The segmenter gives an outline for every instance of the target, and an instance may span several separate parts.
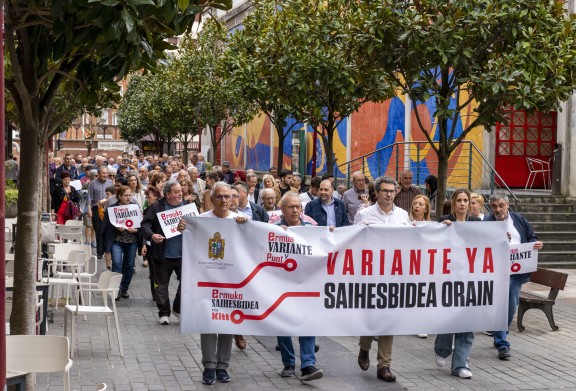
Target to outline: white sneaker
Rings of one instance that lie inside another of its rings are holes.
[[[164,325],[168,325],[170,324],[169,319],[169,317],[167,316],[161,316],[159,320],[159,324]]]
[[[440,367],[444,367],[447,358],[441,357],[440,355],[436,354],[435,357],[435,361],[437,366]]]
[[[417,334],[418,338],[428,338],[428,334]]]
[[[456,376],[463,379],[468,379],[472,378],[472,373],[469,369],[463,368],[464,369],[460,369],[457,373]]]

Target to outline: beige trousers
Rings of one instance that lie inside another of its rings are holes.
[[[391,363],[392,356],[393,336],[379,336],[378,339],[377,364],[377,369],[380,369],[384,367],[389,367]],[[361,336],[360,339],[359,345],[362,350],[369,351],[374,337],[372,336]]]

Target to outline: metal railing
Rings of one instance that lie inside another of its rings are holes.
[[[351,174],[359,170],[371,179],[385,175],[397,179],[401,172],[408,168],[412,171],[414,184],[418,186],[425,186],[424,181],[428,175],[438,176],[438,158],[427,141],[415,142],[397,142],[364,155],[337,166],[335,172],[345,176],[349,187],[351,186]],[[511,204],[516,204],[517,198],[502,178],[474,143],[465,139],[452,154],[450,160],[447,187],[448,191],[458,188],[466,188],[479,194],[484,195],[487,201],[490,194],[497,190],[501,191],[508,195]]]

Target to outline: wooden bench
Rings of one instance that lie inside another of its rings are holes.
[[[556,331],[560,328],[554,323],[553,308],[559,291],[564,289],[567,281],[568,274],[547,269],[539,268],[531,274],[530,282],[542,285],[550,288],[548,296],[544,296],[523,291],[521,293],[519,302],[517,323],[520,333],[525,329],[522,324],[524,314],[527,310],[535,308],[543,311],[546,315],[553,331]]]

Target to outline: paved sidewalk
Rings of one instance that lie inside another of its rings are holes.
[[[157,324],[157,311],[149,291],[148,270],[140,266],[142,259],[137,259],[137,272],[132,280],[129,299],[118,301],[125,357],[121,359],[114,334],[110,351],[108,344],[105,319],[101,316],[78,320],[79,345],[71,372],[71,383],[74,390],[95,390],[97,383],[104,382],[113,390],[284,390],[296,389],[335,390],[532,390],[576,390],[576,270],[562,270],[570,273],[567,290],[560,293],[554,312],[560,331],[552,332],[543,312],[535,310],[527,312],[524,319],[526,331],[519,333],[514,321],[509,339],[512,345],[512,360],[498,361],[491,337],[477,333],[470,359],[473,378],[465,381],[449,375],[449,360],[443,369],[435,365],[433,347],[434,338],[420,339],[415,336],[395,337],[392,368],[397,377],[397,383],[384,383],[376,378],[376,342],[370,353],[372,367],[365,373],[357,365],[358,339],[354,337],[321,337],[316,340],[322,346],[317,355],[317,366],[325,371],[324,379],[304,384],[296,378],[281,378],[277,373],[282,367],[280,355],[275,349],[276,340],[272,337],[246,337],[249,347],[243,351],[233,347],[230,369],[231,383],[206,386],[201,383],[201,356],[199,335],[180,335],[177,319],[172,318],[169,327]],[[39,375],[37,379],[37,390],[62,390],[62,375]],[[53,323],[49,325],[49,334],[63,335],[63,312],[61,308],[55,314]],[[172,283],[172,298],[176,285],[176,279]]]

